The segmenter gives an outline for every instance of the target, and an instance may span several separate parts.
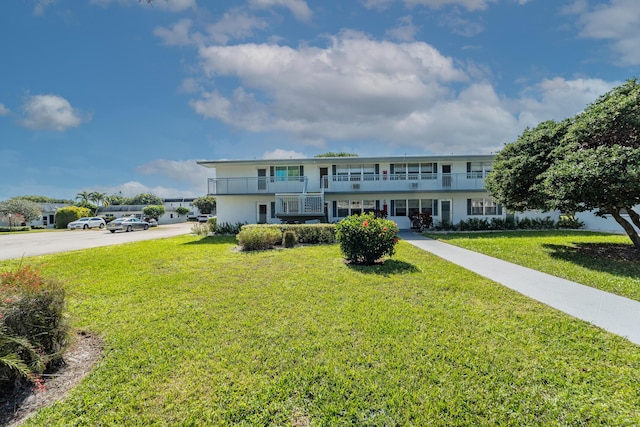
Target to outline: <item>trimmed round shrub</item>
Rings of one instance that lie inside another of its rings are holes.
[[[286,248],[292,248],[296,245],[297,241],[297,237],[295,232],[291,231],[284,231],[283,236],[282,245]]]
[[[397,236],[398,228],[393,221],[381,218],[376,218],[372,212],[367,214],[355,215],[345,218],[336,225],[336,239],[345,258],[352,263],[369,265],[374,263],[385,256],[392,256],[395,252],[395,246],[398,240]]]

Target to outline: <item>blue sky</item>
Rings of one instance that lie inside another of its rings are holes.
[[[80,190],[132,196],[147,191],[162,197],[197,197],[206,194],[206,179],[213,171],[195,165],[196,160],[308,157],[329,151],[355,152],[362,156],[491,153],[541,121],[573,116],[607,90],[640,73],[640,0],[338,0],[246,0],[242,1],[154,0],[152,7],[136,0],[4,0],[0,5],[0,200],[23,194],[73,199]]]

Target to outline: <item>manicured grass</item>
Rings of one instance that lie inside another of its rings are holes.
[[[213,425],[217,426],[442,425],[640,425],[639,348],[626,340],[576,320],[400,241],[396,256],[382,266],[354,267],[343,263],[337,245],[309,247],[253,253],[235,253],[233,238],[182,237],[93,249],[30,259],[46,272],[68,282],[71,315],[75,326],[102,334],[107,349],[93,372],[63,401],[42,410],[26,425]]]
[[[627,236],[581,231],[525,231],[523,232],[503,232],[426,234],[430,237],[511,262],[619,295],[640,301],[640,251],[635,250]]]

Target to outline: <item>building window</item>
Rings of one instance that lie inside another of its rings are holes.
[[[473,179],[484,178],[492,169],[492,162],[467,162],[467,179]]]
[[[275,177],[275,181],[282,181],[293,180],[302,176],[302,166],[276,166],[271,168],[271,173],[272,177]]]
[[[467,214],[471,216],[484,215],[502,215],[502,209],[501,205],[496,203],[493,199],[479,198],[475,198],[473,199],[467,199]]]
[[[433,217],[434,213],[433,207],[435,202],[431,199],[421,199],[420,202],[420,213],[432,215]]]
[[[411,216],[420,213],[420,200],[418,199],[409,199],[408,202],[408,215]]]
[[[347,200],[338,200],[337,203],[337,217],[345,217],[349,216],[349,201]]]
[[[339,200],[334,203],[334,217],[343,218],[352,215],[360,214],[374,211],[376,208],[376,200]]]
[[[407,201],[405,200],[392,200],[392,210],[391,215],[394,216],[407,216]]]

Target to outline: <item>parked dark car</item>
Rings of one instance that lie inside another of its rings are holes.
[[[129,217],[127,218],[119,218],[112,221],[107,224],[107,228],[111,233],[115,233],[117,231],[123,231],[128,232],[136,230],[147,230],[151,225],[147,222],[134,217]]]

